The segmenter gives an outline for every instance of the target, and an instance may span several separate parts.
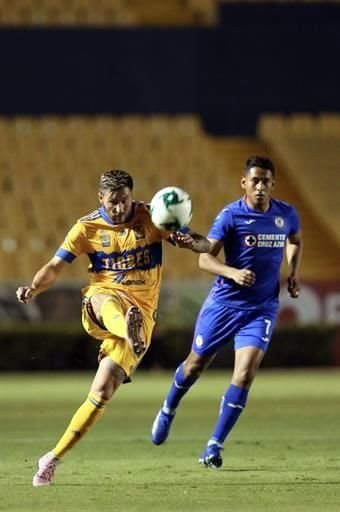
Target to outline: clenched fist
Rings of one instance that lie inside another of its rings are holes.
[[[16,295],[19,302],[23,303],[27,303],[31,301],[34,297],[34,292],[33,288],[29,287],[25,286],[27,287],[19,287],[16,292]]]
[[[242,286],[248,287],[252,286],[255,282],[256,280],[256,276],[254,272],[248,269],[234,269],[233,275],[232,278],[236,283]]]

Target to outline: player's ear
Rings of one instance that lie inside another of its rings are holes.
[[[98,192],[98,197],[100,204],[103,204],[103,194],[102,192]]]
[[[244,176],[242,176],[240,184],[241,184],[241,188],[244,189],[246,188],[246,177]]]

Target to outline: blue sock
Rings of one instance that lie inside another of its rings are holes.
[[[248,390],[231,384],[223,397],[222,397],[219,415],[214,432],[208,444],[216,443],[222,445],[228,435],[234,426],[246,404],[248,394]]]
[[[163,411],[168,414],[174,414],[177,407],[181,399],[190,388],[196,381],[198,377],[197,376],[185,377],[183,373],[183,362],[177,369],[175,373],[174,379],[166,399],[163,406]]]

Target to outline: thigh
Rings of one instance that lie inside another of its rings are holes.
[[[151,343],[153,330],[155,323],[154,319],[149,315],[139,306],[143,316],[143,330],[146,348],[145,352],[141,356],[137,356],[128,343],[124,339],[110,335],[106,330],[106,336],[100,347],[101,356],[107,356],[115,363],[123,369],[127,376],[130,376],[137,368],[148,349]],[[127,310],[129,306],[125,309]]]
[[[235,350],[235,359],[233,376],[231,382],[235,385],[244,388],[249,389],[251,385],[264,356],[264,351],[256,346],[247,346]]]
[[[103,304],[108,300],[114,302],[117,308],[122,312],[124,312],[124,303],[121,296],[118,291],[113,290],[112,293],[104,293],[100,292],[94,294],[89,297],[92,309],[98,321],[102,323],[101,313],[101,309]]]
[[[82,323],[84,328],[89,335],[99,340],[103,340],[108,336],[108,332],[102,322],[100,312],[102,304],[108,299],[114,301],[121,312],[125,314],[127,310],[133,303],[129,302],[124,303],[123,299],[120,295],[118,291],[113,290],[109,293],[99,292],[92,290],[87,293],[83,298],[82,305]]]
[[[237,372],[243,372],[249,370],[250,372],[255,373],[261,363],[264,356],[264,352],[260,349],[254,346],[248,346],[235,350],[235,357],[234,370]]]
[[[277,311],[257,311],[255,310],[247,313],[244,326],[240,328],[235,337],[235,350],[249,346],[257,347],[265,353],[268,348],[276,321],[277,315]]]
[[[199,354],[192,349],[187,357],[184,362],[184,374],[190,374],[195,373],[199,374],[210,365],[214,358],[216,354],[209,355],[205,356]]]
[[[194,337],[192,348],[193,351],[202,356],[208,356],[215,353],[231,339],[242,326],[244,321],[244,311],[235,309],[228,306],[208,299],[203,305],[196,322]]]

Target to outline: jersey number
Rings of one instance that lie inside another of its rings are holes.
[[[272,321],[268,319],[264,319],[265,325],[266,323],[265,332],[265,336],[261,338],[264,342],[269,342],[270,326],[271,328]]]

